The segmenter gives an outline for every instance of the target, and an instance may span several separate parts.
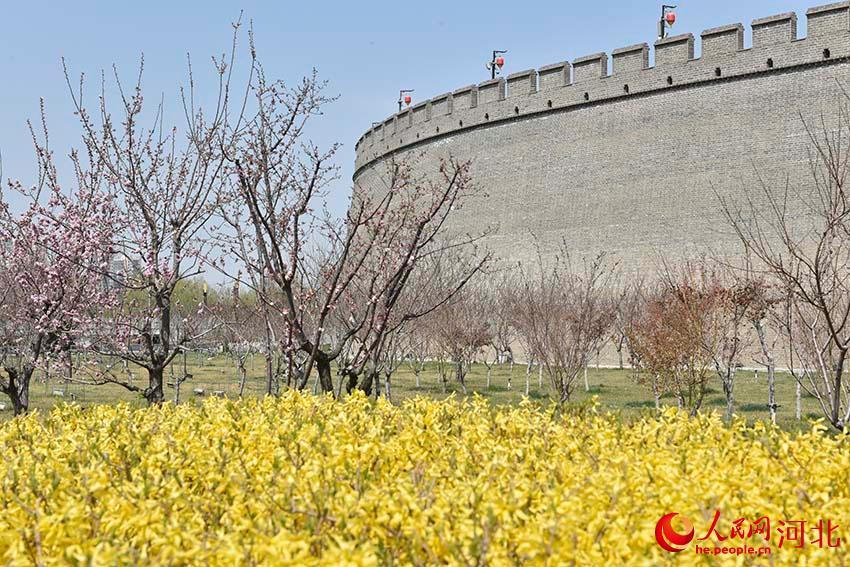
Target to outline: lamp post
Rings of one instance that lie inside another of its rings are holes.
[[[505,63],[505,59],[502,55],[507,53],[507,50],[494,50],[492,53],[492,58],[490,62],[486,65],[486,68],[491,71],[491,79],[495,79],[497,74],[501,70]]]
[[[667,28],[673,26],[676,21],[676,13],[673,11],[678,7],[674,5],[662,5],[661,18],[658,25],[658,40],[665,39],[667,36]]]
[[[411,89],[407,89],[401,90],[399,92],[398,107],[400,113],[401,112],[403,103],[409,106],[411,104],[412,98],[409,93],[413,93],[415,91]]]

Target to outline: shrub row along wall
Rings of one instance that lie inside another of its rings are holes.
[[[733,254],[740,247],[726,226],[715,193],[733,195],[754,182],[756,170],[771,184],[810,184],[807,153],[809,143],[802,119],[834,125],[844,87],[850,85],[850,1],[809,9],[807,38],[797,39],[797,16],[790,12],[752,22],[752,48],[743,49],[744,27],[739,23],[702,32],[702,57],[694,60],[694,36],[687,33],[655,42],[655,67],[649,68],[649,45],[643,44],[614,50],[610,74],[605,52],[514,74],[440,95],[396,114],[369,130],[357,143],[355,181],[358,190],[375,192],[385,188],[387,165],[391,160],[409,160],[422,172],[434,172],[439,159],[449,156],[472,161],[474,179],[488,194],[472,203],[455,220],[455,230],[492,226],[498,230],[487,244],[506,261],[528,260],[534,256],[533,232],[547,251],[563,238],[577,254],[609,251],[635,267],[652,268],[660,254],[673,256],[710,247]]]

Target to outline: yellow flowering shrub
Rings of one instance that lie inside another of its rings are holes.
[[[672,411],[630,422],[589,410],[564,414],[529,404],[496,408],[479,399],[468,402],[413,399],[398,407],[355,395],[342,402],[290,392],[279,399],[232,401],[211,399],[202,405],[132,410],[126,406],[58,407],[48,416],[29,415],[0,425],[0,447],[3,457],[0,524],[0,557],[9,565],[239,565],[243,564],[342,565],[477,565],[530,564],[600,566],[606,565],[723,564],[828,565],[843,562],[850,530],[850,450],[846,436],[831,436],[817,426],[804,435],[738,422],[728,428],[714,415],[689,419]],[[663,550],[655,540],[655,525],[663,515],[675,511],[693,520],[697,539],[707,531],[716,510],[722,511],[717,531],[728,534],[735,517],[833,522],[842,541],[837,549],[808,544],[799,549],[779,548],[776,533],[771,540],[771,557],[708,557],[694,553],[694,543],[677,555]]]

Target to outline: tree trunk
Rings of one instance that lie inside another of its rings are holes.
[[[759,340],[760,348],[766,360],[766,364],[768,376],[768,405],[771,421],[775,426],[776,422],[777,407],[775,396],[775,361],[767,345],[766,330],[763,321],[756,318],[753,322]]]
[[[734,413],[734,378],[735,370],[731,368],[728,368],[722,381],[727,404],[726,415],[726,421],[731,423]]]
[[[67,378],[64,390],[65,396],[68,397],[70,392],[70,385],[73,380],[73,355],[69,347],[68,352],[68,378]]]
[[[655,405],[656,410],[661,410],[661,396],[660,391],[658,385],[658,376],[656,375],[653,379],[651,383],[653,395],[654,395]]]
[[[585,391],[589,393],[590,391],[589,381],[588,376],[588,365],[586,361],[585,363],[583,372],[584,374],[584,379]]]
[[[376,382],[375,377],[375,371],[370,369],[365,370],[365,371],[357,384],[358,389],[362,390],[367,397],[371,396],[374,386]],[[354,376],[355,381],[357,376]]]
[[[445,366],[445,362],[441,357],[438,361],[438,374],[439,374],[442,387],[442,391],[444,394],[447,393],[447,374]]]
[[[266,390],[268,395],[275,395],[274,386],[273,388],[274,382],[273,359],[270,349],[265,355],[265,363],[266,383],[267,387]]]
[[[837,362],[833,370],[834,374],[834,381],[832,395],[832,417],[831,422],[838,430],[844,430],[844,423],[841,411],[841,402],[843,393],[843,387],[842,383],[843,375],[844,360],[846,359],[847,353],[846,349],[840,350]]]
[[[795,416],[798,421],[802,420],[802,389],[801,384],[798,380],[796,386],[796,399]]]
[[[487,367],[486,390],[490,390],[491,387],[491,383],[492,367],[490,366]]]
[[[333,382],[331,368],[331,361],[323,352],[319,352],[316,358],[315,364],[318,374],[319,383],[322,393],[333,392]]]
[[[543,384],[543,370],[542,365],[538,365],[538,387],[542,392]]]
[[[156,303],[159,310],[159,321],[160,325],[159,334],[160,350],[155,348],[156,352],[151,354],[151,367],[148,371],[149,383],[144,393],[149,405],[158,405],[163,403],[165,399],[164,392],[164,380],[165,366],[172,349],[171,338],[171,296],[160,291],[156,297]],[[179,250],[180,243],[178,239],[174,244],[175,248]],[[179,272],[175,268],[175,273]]]
[[[777,408],[775,396],[775,367],[771,360],[771,363],[768,367],[768,403],[771,421],[775,426],[776,422]]]
[[[385,379],[384,383],[385,387],[385,393],[386,399],[390,402],[392,402],[391,383],[391,372],[385,372]]]
[[[240,376],[239,391],[238,396],[243,398],[246,383],[247,379],[247,370],[244,361],[239,361],[238,365]]]
[[[463,368],[463,362],[459,360],[456,364],[456,379],[460,384],[464,395],[468,395],[467,389],[465,383],[465,376]]]
[[[525,395],[528,396],[530,392],[530,375],[533,364],[533,357],[530,357],[526,367],[525,382],[526,386],[525,391]]]
[[[144,396],[150,406],[162,404],[164,400],[163,382],[164,374],[164,369],[159,366],[155,367],[152,367],[148,370],[149,384],[144,392]]]
[[[175,378],[174,375],[174,361],[170,365],[171,375],[175,390],[174,399],[174,404],[178,405],[180,401],[181,385],[188,379],[187,366],[187,353],[185,349],[183,351],[183,362],[182,375]]]
[[[10,399],[13,409],[14,415],[21,415],[28,412],[29,408],[29,388],[34,368],[25,366],[20,373],[16,368],[5,368],[8,378],[8,388],[4,388],[3,391]]]
[[[512,380],[514,368],[514,362],[511,358],[509,370],[509,374],[507,380],[507,389],[510,390],[512,389]]]

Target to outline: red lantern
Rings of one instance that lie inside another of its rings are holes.
[[[495,59],[495,61],[496,65],[501,69],[503,66],[505,62],[505,58],[500,56]]]
[[[676,14],[673,12],[668,12],[665,17],[665,21],[669,26],[673,26],[676,21]]]
[[[405,95],[404,100],[405,104],[409,105],[411,103],[412,99],[413,98],[409,95]]]

